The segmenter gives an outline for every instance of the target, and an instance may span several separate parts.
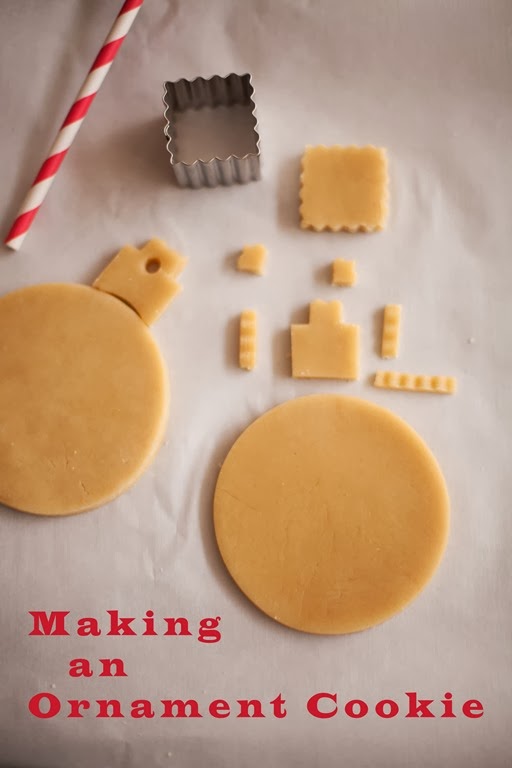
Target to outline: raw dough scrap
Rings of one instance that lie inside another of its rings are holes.
[[[239,359],[239,367],[246,370],[253,370],[256,364],[257,342],[257,316],[255,310],[244,310],[240,317]]]
[[[342,323],[342,305],[340,301],[324,302],[316,299],[310,305],[310,317],[309,324],[296,324],[291,326],[292,376],[296,378],[326,378],[350,380],[359,378],[359,326]]]
[[[399,305],[387,305],[384,310],[383,326],[382,330],[381,357],[385,359],[398,358],[402,307]]]
[[[383,229],[387,217],[388,197],[388,175],[386,150],[372,146],[357,147],[353,146],[344,147],[336,145],[328,147],[322,146],[307,146],[302,159],[300,216],[302,228],[311,228],[317,231],[328,229],[335,231],[345,230],[351,232],[363,231],[369,232]]]
[[[355,285],[357,280],[355,261],[348,261],[340,258],[333,260],[332,267],[332,279],[331,281],[332,285],[349,287]]]
[[[107,293],[83,285],[47,284],[17,290],[0,298],[0,330],[2,341],[0,348],[0,502],[22,511],[45,515],[59,515],[79,512],[108,502],[132,485],[149,465],[163,438],[168,408],[168,387],[166,370],[159,350],[147,327],[130,307]]]
[[[154,237],[140,250],[130,245],[124,246],[93,283],[93,287],[119,297],[133,308],[147,325],[153,324],[174,297],[181,291],[181,287],[174,279],[182,272],[187,260],[166,245],[164,241]]]
[[[214,499],[214,526],[219,549],[228,571],[244,594],[261,610],[276,621],[301,631],[324,634],[340,634],[362,630],[388,619],[416,597],[433,575],[445,547],[448,532],[449,502],[444,480],[435,458],[416,432],[392,412],[363,400],[336,395],[313,395],[292,400],[267,412],[249,426],[232,447],[219,474]]]
[[[264,274],[265,266],[268,252],[265,246],[261,244],[254,245],[245,245],[238,258],[237,265],[237,270],[248,272],[260,276]]]
[[[443,394],[455,394],[457,387],[457,383],[455,377],[445,376],[440,376],[420,375],[404,373],[400,373],[392,371],[379,371],[376,375],[373,383],[375,387],[389,389],[420,392],[425,392]]]

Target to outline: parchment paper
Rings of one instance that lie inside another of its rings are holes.
[[[171,371],[172,409],[167,439],[151,468],[130,492],[102,509],[64,519],[41,519],[1,509],[0,696],[0,766],[27,768],[204,768],[299,768],[346,766],[357,768],[505,768],[511,761],[512,658],[510,469],[511,380],[512,6],[508,0],[369,0],[249,0],[148,0],[117,58],[20,253],[1,252],[0,263],[2,292],[38,282],[90,282],[121,246],[159,236],[188,256],[183,292],[153,330]],[[344,637],[312,637],[283,628],[258,612],[237,590],[221,563],[213,538],[210,502],[219,465],[240,430],[268,408],[296,395],[326,391],[355,394],[391,408],[417,429],[439,459],[452,500],[452,527],[447,553],[431,585],[401,614],[371,631]],[[2,0],[0,7],[0,146],[3,190],[0,222],[4,235],[121,3],[114,0]],[[163,137],[162,84],[165,79],[252,72],[261,134],[263,181],[242,187],[182,191],[173,183]],[[391,212],[387,231],[369,236],[305,233],[298,228],[299,157],[306,143],[377,144],[390,150]],[[309,300],[341,297],[328,283],[328,264],[337,256],[356,259],[360,285],[342,293],[347,321],[362,324],[362,379],[354,384],[296,381],[289,377],[288,323],[305,317]],[[105,621],[109,608],[131,616],[187,616],[195,634],[200,618],[221,616],[222,642],[207,645],[192,637],[30,637],[30,610],[68,610],[72,621],[87,615]],[[458,376],[459,392],[455,398],[376,391],[368,379],[382,364],[377,355],[377,311],[392,302],[404,304],[402,354],[393,369]],[[104,698],[134,699],[197,698],[205,715],[200,719],[129,719],[67,718],[66,700]],[[452,691],[458,714],[463,700],[480,699],[486,711],[482,719],[407,719],[402,715],[406,690],[437,701]],[[247,306],[260,310],[260,362],[251,375],[236,369],[236,315]],[[234,255],[244,243],[262,241],[270,248],[268,276],[260,280],[234,272]],[[265,719],[209,718],[208,702],[256,697],[267,703]],[[348,719],[342,703],[354,697],[373,703],[389,697],[402,705],[399,717]],[[339,694],[341,713],[323,721],[309,716],[304,702],[319,690]],[[39,691],[51,691],[63,702],[60,716],[45,720],[30,715],[26,702]],[[98,658],[123,658],[128,677],[98,678]],[[80,656],[92,660],[95,675],[73,680],[68,673],[69,660]],[[281,692],[288,704],[287,718],[271,718],[268,702]]]

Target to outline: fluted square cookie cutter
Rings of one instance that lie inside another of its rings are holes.
[[[164,97],[166,125],[164,131],[167,138],[167,147],[170,157],[170,163],[179,186],[197,188],[204,186],[212,187],[237,183],[243,184],[260,179],[260,150],[257,120],[255,115],[254,88],[249,74],[240,75],[232,73],[225,77],[213,76],[209,79],[199,77],[191,81],[183,79],[173,82],[167,81],[164,86]],[[190,163],[181,161],[177,150],[174,117],[176,113],[199,109],[203,107],[233,106],[236,105],[250,106],[254,121],[252,136],[256,151],[247,153],[242,156],[231,154],[225,158],[216,156],[207,160],[198,159]]]

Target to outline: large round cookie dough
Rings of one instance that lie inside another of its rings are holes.
[[[301,631],[324,634],[338,634],[359,631],[386,620],[413,599],[431,578],[445,548],[449,518],[449,502],[443,477],[434,456],[413,429],[388,410],[359,399],[335,395],[315,395],[296,399],[274,408],[252,423],[234,444],[221,469],[214,498],[214,526],[222,558],[236,583],[252,602],[276,621]]]
[[[0,299],[0,502],[23,511],[45,515],[59,515],[83,511],[113,499],[135,481],[151,461],[163,437],[168,405],[167,375],[159,350],[147,327],[130,307],[107,293],[83,285],[47,284],[18,290]]]

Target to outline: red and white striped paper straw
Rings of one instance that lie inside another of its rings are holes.
[[[125,0],[123,5],[76,98],[63,123],[61,128],[22,205],[5,241],[6,245],[15,250],[19,249],[28,231],[52,184],[56,174],[74,139],[128,32],[144,0]]]

